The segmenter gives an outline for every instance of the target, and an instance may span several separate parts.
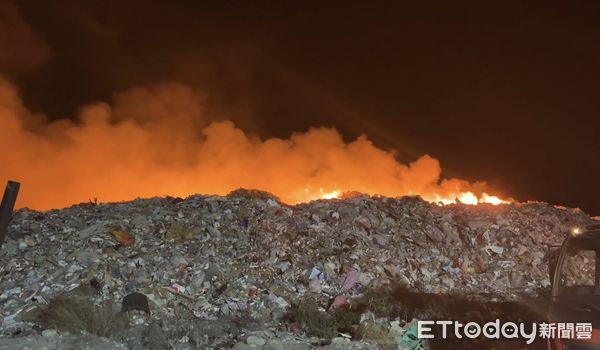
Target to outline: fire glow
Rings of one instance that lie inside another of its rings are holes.
[[[434,194],[430,196],[426,195],[422,198],[426,200],[443,205],[458,204],[458,203],[470,205],[487,204],[497,205],[504,204],[510,204],[510,201],[501,199],[497,196],[490,195],[484,192],[479,197],[469,190],[455,195],[448,194],[444,197],[437,194]],[[317,199],[338,199],[343,198],[344,193],[352,192],[350,191],[344,191],[337,189],[326,193],[321,187],[320,192],[320,197],[315,198],[311,195],[308,195],[306,201]],[[306,192],[309,192],[307,188]]]
[[[44,210],[63,207],[97,198],[103,203],[166,195],[184,197],[197,193],[224,195],[239,188],[264,190],[273,194],[289,205],[313,200],[341,198],[348,192],[395,197],[418,194],[426,200],[441,204],[461,203],[474,205],[481,203],[500,204],[508,202],[491,194],[489,188],[482,182],[473,183],[458,179],[442,179],[439,161],[425,154],[409,164],[400,163],[392,152],[379,149],[364,135],[348,143],[334,128],[313,128],[285,139],[271,138],[263,140],[238,128],[231,121],[209,119],[202,100],[195,91],[179,84],[165,84],[149,88],[139,88],[117,95],[113,104],[95,103],[82,108],[77,118],[49,121],[24,107],[15,87],[0,78],[0,147],[7,150],[0,172],[0,180],[15,179],[23,184],[18,206]]]

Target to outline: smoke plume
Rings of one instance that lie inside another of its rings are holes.
[[[426,154],[409,164],[398,163],[393,153],[378,148],[364,135],[349,143],[333,128],[312,128],[308,131],[295,133],[286,139],[273,138],[262,140],[236,127],[231,121],[210,119],[205,113],[202,93],[179,84],[167,83],[148,88],[136,88],[117,95],[112,105],[100,102],[84,106],[76,118],[47,121],[44,116],[31,113],[23,104],[16,88],[8,80],[0,80],[0,146],[3,151],[0,179],[14,179],[24,183],[18,205],[41,209],[62,207],[96,198],[103,202],[124,200],[161,195],[184,196],[196,193],[224,194],[241,187],[270,191],[289,204],[325,197],[330,192],[354,191],[392,196],[421,195],[427,199],[453,198],[463,191],[471,190],[480,193],[484,185],[454,179],[442,181],[439,162]]]

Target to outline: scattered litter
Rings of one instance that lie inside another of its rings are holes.
[[[351,269],[347,274],[346,276],[342,287],[342,291],[348,291],[352,289],[354,287],[358,280],[360,273],[359,271],[355,269]]]
[[[112,235],[118,242],[124,246],[129,246],[134,244],[135,242],[135,237],[129,233],[123,230],[119,229],[113,229],[111,233]]]
[[[122,301],[122,311],[125,312],[133,310],[137,310],[147,312],[145,313],[150,314],[150,310],[148,302],[148,298],[144,294],[136,292],[134,292],[125,296]]]
[[[556,207],[543,203],[517,203],[497,206],[485,205],[473,206],[460,204],[441,206],[412,197],[390,198],[359,195],[340,200],[318,201],[289,207],[264,192],[239,190],[228,196],[192,196],[186,199],[156,198],[109,204],[85,204],[44,212],[20,209],[15,214],[0,252],[2,278],[0,282],[0,331],[7,336],[18,331],[31,333],[33,325],[16,317],[21,311],[43,304],[68,291],[86,291],[86,296],[96,307],[109,300],[123,300],[123,308],[138,307],[152,312],[148,321],[171,320],[212,322],[242,315],[261,322],[279,322],[294,303],[308,294],[316,299],[322,312],[337,310],[375,288],[398,282],[416,292],[441,294],[450,292],[502,301],[514,300],[521,295],[532,295],[549,284],[547,261],[548,246],[560,244],[571,226],[590,224],[592,219],[580,210]],[[148,296],[143,305],[130,297]],[[256,335],[266,340],[273,336]],[[184,335],[178,333],[174,343]]]
[[[494,253],[500,255],[504,252],[504,248],[499,246],[492,246],[494,245],[488,247],[488,249]]]
[[[339,296],[336,296],[331,304],[328,309],[328,312],[333,312],[340,308],[344,307],[348,304],[348,300],[345,296],[341,295],[337,295]]]
[[[399,334],[395,337],[396,343],[400,346],[397,348],[404,350],[424,350],[425,346],[426,339],[419,339],[418,334],[418,320],[414,319],[404,326],[401,330]]]
[[[309,276],[309,280],[319,279],[320,280],[324,280],[325,278],[325,274],[318,269],[317,267],[313,267],[311,271]]]

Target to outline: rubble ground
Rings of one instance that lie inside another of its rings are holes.
[[[394,198],[358,196],[341,200],[322,200],[288,207],[265,192],[238,190],[227,196],[193,196],[186,198],[155,198],[97,205],[90,203],[44,212],[22,209],[16,212],[0,254],[0,306],[2,314],[0,349],[7,344],[19,344],[27,339],[47,344],[49,337],[66,348],[82,333],[94,344],[94,348],[154,349],[189,349],[232,348],[240,349],[337,348],[376,349],[410,342],[405,338],[411,319],[431,319],[449,315],[456,319],[461,310],[471,311],[463,316],[476,318],[476,312],[492,315],[491,304],[509,311],[511,303],[536,297],[549,286],[548,261],[550,248],[561,244],[571,226],[590,224],[594,220],[578,209],[561,208],[542,203],[523,203],[469,206],[460,204],[441,206],[413,197]],[[137,310],[123,311],[118,307],[125,296],[136,291],[147,296],[150,314]],[[74,312],[73,308],[93,315],[70,323],[57,321]]]
[[[465,324],[472,321],[482,324],[498,319],[504,322],[523,322],[530,324],[545,319],[549,299],[547,294],[515,301],[499,302],[487,302],[469,299],[459,295],[431,294],[410,291],[405,286],[393,285],[374,289],[353,300],[353,303],[341,312],[329,314],[318,311],[318,304],[310,297],[300,301],[298,305],[294,305],[291,312],[292,322],[296,321],[303,325],[309,335],[314,335],[323,338],[331,338],[336,331],[350,334],[353,339],[371,340],[377,344],[379,349],[385,349],[391,344],[393,348],[397,348],[395,341],[389,337],[388,327],[382,330],[374,329],[373,325],[384,324],[390,320],[456,320]],[[451,334],[449,339],[442,340],[441,329],[433,329],[436,336],[428,345],[433,349],[478,349],[492,347],[496,349],[513,349],[523,345],[522,341],[477,339],[465,343],[464,339],[457,339]],[[538,339],[535,343],[528,346],[529,349],[546,349],[545,339]],[[371,326],[364,318],[369,315],[371,319]]]

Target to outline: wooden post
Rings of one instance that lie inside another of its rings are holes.
[[[8,230],[8,226],[11,220],[13,215],[13,211],[16,201],[20,186],[20,183],[12,181],[8,181],[2,200],[0,207],[0,248],[3,243]]]

